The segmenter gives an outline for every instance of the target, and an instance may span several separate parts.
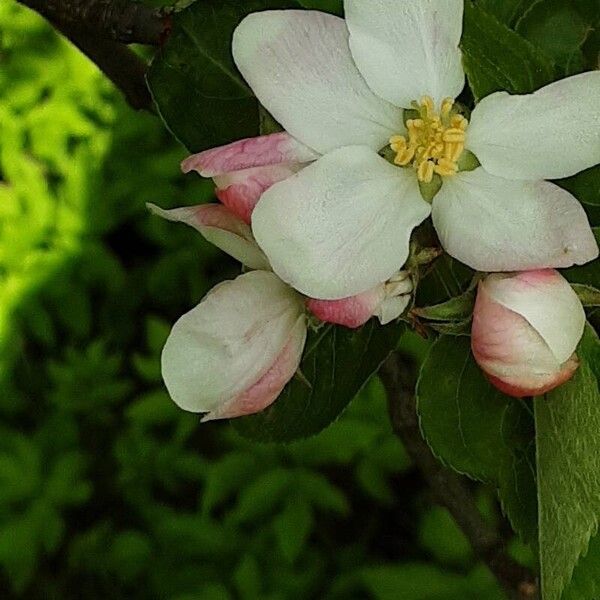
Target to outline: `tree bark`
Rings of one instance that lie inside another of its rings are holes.
[[[126,44],[135,43],[154,45],[158,45],[163,42],[170,28],[170,16],[164,11],[155,9],[141,3],[127,0],[19,0],[25,5],[37,11],[51,22],[75,28],[79,31],[86,31],[95,36]]]

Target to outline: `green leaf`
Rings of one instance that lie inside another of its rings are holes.
[[[343,0],[299,0],[299,2],[304,8],[317,10],[327,12],[341,16],[343,15]]]
[[[571,0],[567,3],[562,0],[537,0],[527,11],[517,23],[516,30],[560,66],[566,75],[572,74],[593,67],[585,64],[585,58],[582,51],[582,47],[594,29],[594,21],[597,21],[600,8],[596,0]]]
[[[438,322],[430,323],[429,326],[435,331],[443,335],[454,336],[470,336],[472,322],[471,318],[469,318],[461,321],[443,322]]]
[[[202,0],[174,15],[171,35],[152,62],[147,78],[148,84],[160,115],[169,129],[190,151],[195,152],[259,134],[259,120],[258,103],[233,62],[230,46],[234,29],[247,14],[265,9],[298,7],[293,0]]]
[[[360,391],[396,346],[405,329],[404,324],[400,323],[383,327],[373,320],[357,331],[339,327],[327,326],[316,332],[310,332],[301,366],[302,377],[294,378],[271,407],[260,414],[234,420],[234,426],[238,432],[251,439],[264,442],[288,442],[316,435],[333,422]]]
[[[465,15],[463,35],[461,45],[465,70],[472,90],[477,100],[499,90],[503,90],[517,94],[530,93],[551,82],[554,75],[552,63],[529,42],[481,8],[466,1],[465,6]]]
[[[412,312],[421,318],[434,321],[460,321],[468,319],[472,314],[475,301],[475,292],[471,290],[461,295],[454,297],[444,303],[432,306],[420,308],[415,308]]]
[[[539,497],[539,538],[543,596],[545,600],[559,600],[580,558],[587,550],[591,537],[597,533],[600,514],[600,404],[600,394],[596,373],[600,365],[597,336],[588,328],[579,351],[581,365],[572,380],[548,394],[535,400],[535,408]]]
[[[596,166],[579,173],[574,176],[556,182],[562,187],[573,194],[583,203],[596,207],[600,207],[600,166]]]
[[[419,283],[417,291],[417,303],[422,306],[434,305],[460,295],[464,293],[473,277],[473,271],[461,263],[451,258],[449,255],[445,254],[438,259],[430,270],[426,274]]]
[[[493,485],[497,488],[504,510],[518,533],[529,543],[535,543],[537,515],[535,482],[533,421],[529,407],[522,402],[509,398],[491,386],[484,377],[471,355],[469,339],[442,337],[436,341],[422,366],[417,388],[418,409],[423,433],[434,453],[440,460],[457,471],[473,478]]]
[[[275,518],[274,525],[275,533],[279,547],[285,557],[290,563],[294,563],[300,555],[306,544],[313,527],[313,515],[310,506],[302,499],[296,497],[290,499],[281,513]]]
[[[597,261],[593,261],[585,265],[576,267],[573,267],[562,272],[566,279],[572,283],[585,284],[600,289],[600,266]],[[597,241],[600,245],[600,227],[594,228],[593,229]]]
[[[422,517],[419,529],[419,543],[425,549],[441,564],[453,566],[462,566],[467,565],[472,561],[473,551],[465,535],[459,528],[447,509],[435,505]]]
[[[586,307],[600,307],[600,290],[592,286],[581,284],[573,284],[572,286],[574,290],[578,296],[582,304]]]
[[[597,534],[591,538],[586,555],[581,557],[573,573],[572,579],[562,595],[563,600],[594,600],[600,596],[600,536]]]
[[[520,20],[526,12],[534,5],[543,0],[478,0],[477,5],[487,12],[494,16],[501,22],[511,27]]]

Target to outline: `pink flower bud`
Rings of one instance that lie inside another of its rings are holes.
[[[202,177],[212,177],[215,183],[217,197],[230,211],[249,224],[252,212],[263,192],[274,184],[291,176],[308,163],[317,159],[319,155],[284,132],[242,140],[190,156],[181,165],[184,173],[196,170]]]
[[[208,413],[203,421],[236,417],[259,412],[274,402],[298,368],[306,339],[307,330],[302,297],[270,272],[254,271],[219,285],[210,292],[197,307],[182,317],[174,326],[162,352],[162,373],[167,388],[174,402],[185,410],[197,413]]]
[[[247,224],[251,224],[251,215],[262,194],[273,185],[288,178],[299,170],[302,165],[298,163],[287,165],[277,165],[253,168],[221,175],[213,177],[216,188],[216,195],[220,202]]]
[[[472,348],[475,359],[493,385],[506,394],[516,397],[541,395],[569,380],[579,366],[575,352],[584,331],[586,316],[580,301],[568,282],[556,270],[539,270],[512,274],[491,274],[480,283],[473,317],[472,336]]]
[[[413,289],[412,281],[406,272],[401,272],[391,280],[361,294],[347,298],[336,300],[307,299],[306,304],[308,309],[321,321],[340,325],[350,328],[359,328],[374,316],[379,318],[380,322],[385,325],[399,317],[407,307],[410,301],[410,294]]]

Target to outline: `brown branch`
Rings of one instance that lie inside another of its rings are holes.
[[[35,10],[51,22],[74,28],[81,32],[85,31],[93,36],[127,44],[134,43],[153,45],[158,45],[162,43],[167,35],[170,28],[170,17],[165,11],[152,8],[142,3],[125,0],[19,0],[25,5]]]
[[[147,66],[145,62],[126,46],[113,41],[92,37],[68,25],[55,23],[55,28],[59,31],[95,63],[122,93],[130,106],[137,110],[152,110],[152,99],[145,80],[145,74]]]
[[[507,555],[505,543],[496,530],[484,520],[464,479],[453,471],[443,466],[435,457],[422,436],[419,425],[414,392],[414,378],[398,355],[392,355],[381,368],[380,375],[387,392],[389,413],[394,432],[403,442],[407,451],[440,504],[447,508],[469,541],[476,556],[483,561],[514,600],[532,600],[538,598],[538,588],[536,578],[530,571],[520,565]]]
[[[99,4],[97,0],[65,0],[60,4],[61,10],[57,8],[59,4],[54,0],[21,0],[23,4],[38,11],[56,29],[92,60],[123,94],[131,107],[137,110],[152,110],[153,105],[150,93],[146,85],[145,76],[147,65],[141,58],[122,43],[101,36],[90,31],[86,25],[75,23],[71,17],[60,18],[63,14],[62,9],[67,5]]]

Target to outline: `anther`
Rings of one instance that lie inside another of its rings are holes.
[[[425,183],[430,183],[433,178],[435,166],[434,162],[430,160],[426,160],[421,163],[418,167],[417,175],[419,180]]]
[[[465,141],[465,132],[461,129],[456,128],[452,128],[445,131],[443,135],[443,141],[447,143],[460,143]]]

